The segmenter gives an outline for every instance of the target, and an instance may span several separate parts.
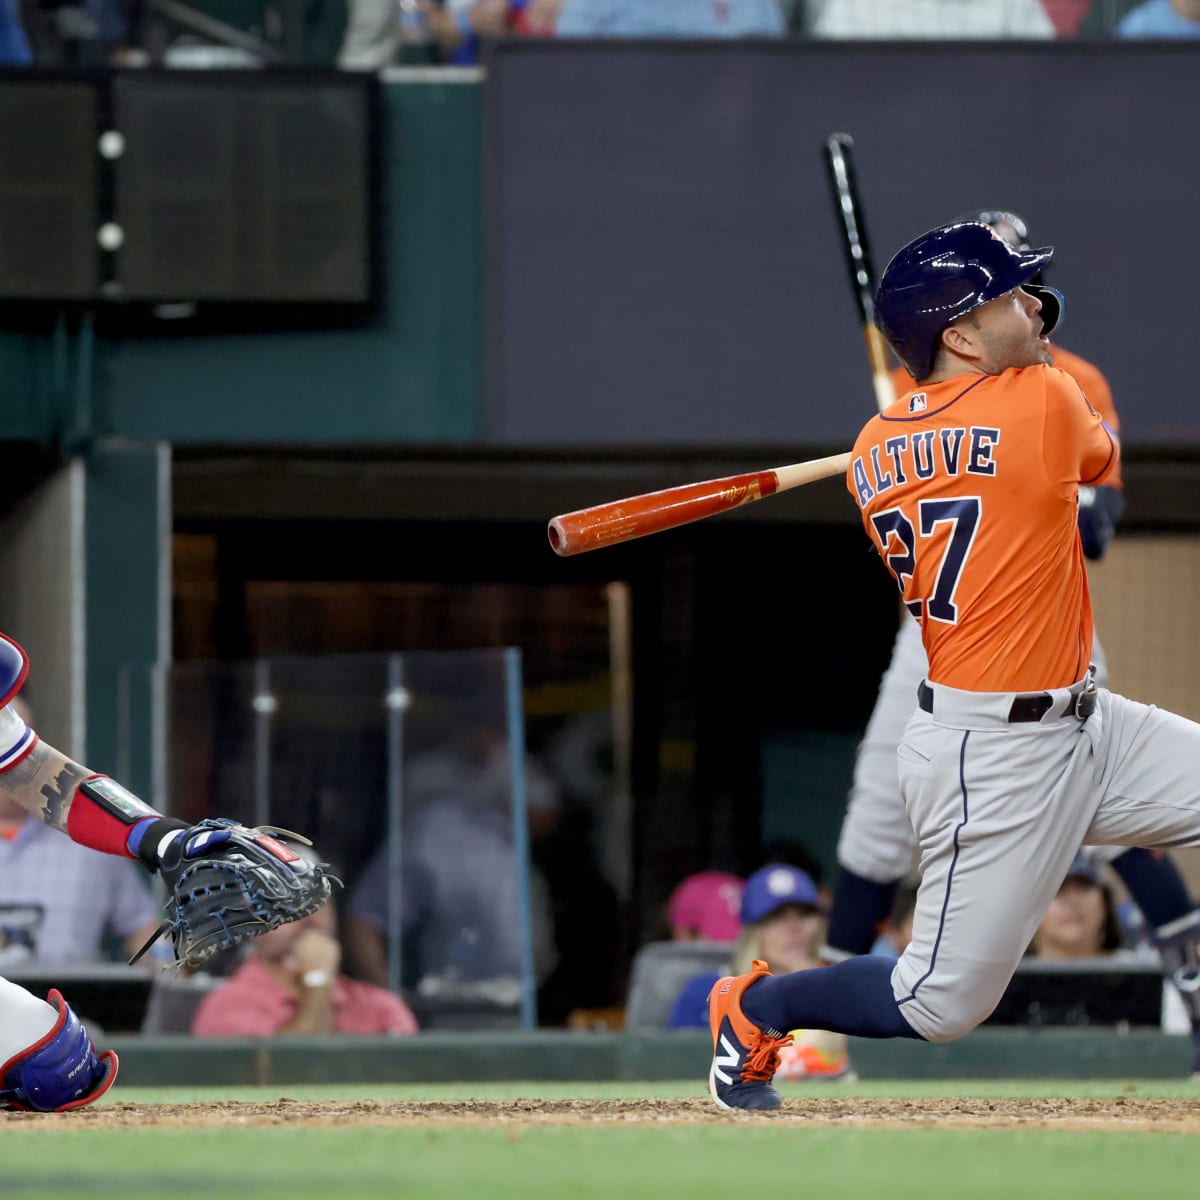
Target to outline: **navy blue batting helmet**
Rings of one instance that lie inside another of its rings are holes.
[[[1032,249],[1032,239],[1028,224],[1021,216],[1010,210],[991,208],[973,209],[955,216],[950,223],[979,222],[991,226],[1019,250],[1026,251]],[[1014,237],[1008,237],[1001,231],[1000,226],[1008,226]]]
[[[1065,301],[1057,290],[1030,283],[1052,257],[1054,247],[1017,251],[984,223],[966,222],[941,227],[919,237],[900,250],[888,264],[878,286],[875,303],[875,323],[911,375],[920,381],[931,373],[941,331],[954,320],[1022,285],[1042,302],[1043,333],[1050,334],[1060,318]]]

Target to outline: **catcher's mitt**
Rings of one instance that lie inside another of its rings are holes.
[[[161,853],[159,872],[168,890],[163,923],[131,961],[136,962],[162,934],[170,934],[176,961],[195,968],[217,953],[316,911],[331,896],[331,882],[342,883],[310,848],[312,844],[300,835],[271,826],[249,827],[225,818],[204,820],[188,828]]]

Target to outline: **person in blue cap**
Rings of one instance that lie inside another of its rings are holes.
[[[826,929],[826,908],[810,874],[792,865],[772,863],[754,872],[746,880],[740,907],[740,929],[731,953],[730,968],[695,976],[683,986],[666,1024],[671,1030],[700,1029],[708,1027],[707,997],[712,988],[723,975],[746,972],[755,958],[769,962],[774,971],[785,972],[822,967],[820,952]],[[776,1079],[833,1078],[847,1080],[853,1077],[844,1036],[796,1030],[791,1045],[782,1054]]]

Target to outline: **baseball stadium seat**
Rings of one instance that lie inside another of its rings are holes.
[[[693,977],[704,973],[720,972],[727,968],[732,950],[732,942],[692,940],[655,942],[644,945],[637,953],[632,964],[625,1016],[625,1029],[632,1031],[664,1030],[672,1008],[684,984]]]

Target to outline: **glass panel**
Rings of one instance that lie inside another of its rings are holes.
[[[524,745],[520,652],[510,649],[382,655],[280,656],[239,663],[189,663],[170,668],[165,681],[165,809],[190,821],[217,815],[290,829],[311,838],[347,885],[337,897],[345,971],[402,992],[424,1028],[531,1027],[535,1022],[535,958],[546,970],[550,926],[541,888],[531,889],[525,795],[530,784]],[[149,671],[125,671],[120,684],[130,694],[145,691]],[[252,947],[231,952],[214,970],[231,970]]]

